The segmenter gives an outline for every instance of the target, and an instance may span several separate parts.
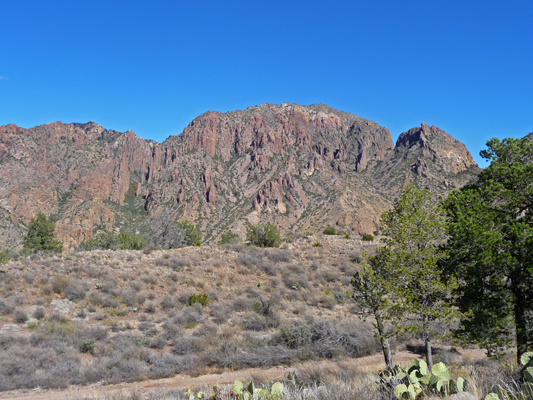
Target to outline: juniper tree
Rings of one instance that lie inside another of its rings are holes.
[[[50,219],[48,219],[44,213],[40,212],[37,217],[31,219],[27,234],[23,238],[23,244],[24,250],[35,253],[39,251],[48,252],[61,252],[63,247],[63,243],[56,239],[54,232],[55,228],[55,223]]]
[[[460,333],[465,340],[476,343],[489,350],[489,354],[496,355],[497,351],[510,345],[510,334],[514,332],[518,359],[531,347],[532,338],[528,334],[533,308],[533,277],[530,272],[533,267],[531,252],[533,244],[533,144],[528,138],[518,139],[490,140],[480,155],[492,163],[479,175],[479,182],[452,193],[445,202],[449,223],[447,248],[449,256],[446,266],[449,273],[457,275],[459,283],[459,306],[469,318],[465,318]]]
[[[396,202],[393,209],[383,213],[381,221],[383,228],[385,246],[377,249],[377,254],[369,259],[369,265],[364,266],[363,273],[355,277],[354,288],[360,299],[364,286],[360,282],[364,278],[366,287],[372,288],[375,298],[371,301],[365,300],[367,306],[374,305],[375,309],[374,314],[395,325],[398,331],[407,331],[418,335],[425,342],[427,365],[432,367],[432,339],[437,336],[440,325],[450,325],[457,316],[457,310],[451,306],[455,281],[451,277],[446,283],[442,278],[442,273],[438,262],[446,255],[440,248],[445,238],[445,220],[441,209],[427,190],[421,190],[417,184],[411,184]],[[384,337],[378,328],[381,323],[376,317],[376,326],[379,338]]]

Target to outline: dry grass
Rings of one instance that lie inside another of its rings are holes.
[[[23,329],[19,332],[7,332],[0,337],[0,390],[40,387],[64,387],[70,384],[87,384],[93,382],[123,382],[170,376],[183,372],[194,374],[224,368],[267,367],[316,359],[341,359],[366,355],[379,350],[370,323],[357,320],[355,303],[350,298],[350,278],[359,267],[352,254],[365,251],[357,241],[334,237],[320,238],[321,248],[311,246],[316,238],[294,237],[280,249],[260,249],[247,246],[190,248],[161,251],[93,251],[51,256],[39,259],[11,261],[0,276],[0,324],[16,324]],[[208,294],[208,303],[205,308],[200,303],[188,304],[192,294]],[[57,300],[73,302],[59,315]],[[27,325],[22,326],[27,317],[36,317]],[[346,383],[345,388],[354,386]]]

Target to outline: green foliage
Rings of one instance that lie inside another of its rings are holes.
[[[190,297],[188,302],[189,306],[191,306],[195,303],[199,303],[200,304],[204,307],[206,307],[208,303],[208,295],[204,293],[205,294],[192,294]]]
[[[5,264],[9,262],[11,258],[10,252],[7,248],[6,250],[0,252],[0,265]]]
[[[139,235],[125,232],[121,232],[118,236],[118,240],[120,244],[120,250],[141,250],[147,245],[146,241]]]
[[[407,399],[414,400],[421,395],[424,390],[434,393],[446,396],[455,393],[466,391],[468,386],[467,380],[458,376],[457,381],[453,381],[446,366],[442,363],[438,363],[433,366],[430,371],[427,364],[422,360],[411,360],[405,369],[399,364],[395,365],[392,371],[389,370],[381,372],[380,376],[383,382],[388,385],[394,385],[394,394],[397,399]]]
[[[323,230],[323,234],[326,235],[336,235],[336,229],[334,227],[330,226]]]
[[[86,241],[81,242],[77,247],[77,250],[83,251],[102,250],[114,250],[118,249],[125,250],[142,250],[147,244],[141,235],[124,232],[120,232],[118,235],[112,232],[105,231],[98,234],[94,237]]]
[[[450,324],[456,315],[456,311],[451,305],[453,291],[456,285],[454,279],[444,282],[438,263],[446,254],[438,246],[443,242],[445,233],[445,223],[443,215],[428,191],[419,189],[416,184],[411,184],[396,202],[393,209],[383,213],[381,223],[384,227],[385,247],[378,247],[374,256],[370,257],[360,273],[356,274],[352,280],[354,291],[354,298],[375,317],[377,336],[383,344],[399,330],[404,330],[417,334],[426,342],[428,362],[431,366],[430,342],[435,333],[435,327],[441,323]],[[385,328],[387,322],[393,324],[393,328]],[[391,367],[391,360],[386,360],[387,364]]]
[[[533,278],[530,272],[533,262],[529,249],[533,248],[533,167],[532,159],[533,142],[528,139],[493,139],[486,143],[488,148],[480,154],[492,163],[479,175],[479,182],[451,193],[444,203],[448,218],[448,236],[447,249],[449,257],[445,265],[449,276],[457,276],[459,284],[458,292],[459,296],[458,304],[465,316],[458,334],[466,342],[474,343],[488,350],[489,355],[497,356],[513,343],[510,334],[514,333],[518,358],[532,346],[533,338],[528,330],[528,316],[533,310]]]
[[[183,231],[184,235],[184,242],[185,246],[201,246],[202,242],[202,234],[198,227],[188,221],[185,221],[176,223],[177,227]]]
[[[365,233],[362,236],[362,240],[365,241],[373,241],[374,239],[373,235]]]
[[[222,234],[220,239],[218,243],[219,245],[230,244],[237,244],[241,242],[241,240],[240,236],[236,233],[230,231]]]
[[[94,352],[95,344],[95,340],[89,339],[87,340],[82,340],[79,344],[79,349],[81,353],[93,354]]]
[[[345,239],[350,239],[351,237],[349,233],[345,233],[344,236]]]
[[[276,225],[270,223],[262,224],[260,223],[255,225],[249,224],[247,228],[247,240],[253,245],[260,247],[279,247],[281,244],[281,237],[279,229]]]
[[[321,246],[320,242],[316,241],[317,242],[313,242],[312,245],[314,247],[319,247]]]
[[[48,219],[44,213],[39,213],[36,218],[31,219],[27,234],[23,238],[23,244],[24,250],[30,253],[40,252],[50,252],[57,253],[62,251],[63,245],[61,241],[56,240],[54,232],[55,228],[55,224],[52,220]]]
[[[236,400],[249,400],[253,399],[276,400],[281,400],[283,396],[283,384],[280,382],[275,382],[272,386],[269,393],[268,390],[256,388],[251,380],[248,384],[244,384],[242,381],[236,380],[233,385],[230,397]],[[209,399],[218,399],[220,398],[217,387],[213,387],[213,396]],[[194,398],[190,397],[191,400]]]

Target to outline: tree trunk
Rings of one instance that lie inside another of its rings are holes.
[[[390,344],[388,340],[383,338],[382,340],[381,338],[381,343],[384,356],[385,363],[390,370],[392,371],[394,366],[392,355],[390,347]]]
[[[394,367],[391,350],[390,348],[390,344],[387,338],[384,333],[385,330],[383,320],[381,319],[381,315],[378,311],[374,311],[374,315],[376,319],[376,326],[382,347],[384,358],[385,363],[392,373]]]
[[[527,329],[525,304],[526,304],[523,294],[519,291],[516,291],[515,294],[514,314],[517,348],[517,357],[518,365],[520,365],[520,361],[521,357],[528,349],[528,334]]]
[[[433,365],[432,354],[431,340],[428,338],[427,337],[425,341],[426,353],[426,362],[430,371]]]

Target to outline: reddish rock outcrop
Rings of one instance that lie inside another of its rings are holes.
[[[194,119],[180,135],[171,137],[161,144],[139,138],[131,131],[124,133],[106,129],[93,122],[82,124],[63,124],[58,122],[27,129],[8,124],[0,129],[0,247],[18,247],[30,219],[41,211],[58,218],[55,231],[68,249],[89,238],[99,229],[130,229],[148,214],[157,214],[164,210],[182,220],[188,219],[199,224],[208,242],[230,228],[242,231],[246,221],[270,221],[280,226],[283,232],[300,231],[320,232],[327,225],[335,225],[356,234],[374,231],[379,228],[379,216],[410,181],[418,181],[442,195],[476,177],[477,168],[465,146],[440,129],[423,125],[401,134],[394,148],[389,130],[373,122],[323,105],[302,106],[285,103],[280,105],[266,104],[228,113],[207,112]]]

